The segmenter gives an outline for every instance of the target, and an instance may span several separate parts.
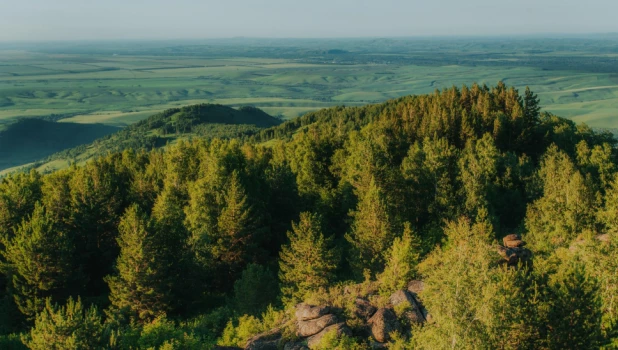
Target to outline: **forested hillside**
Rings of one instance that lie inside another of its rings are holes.
[[[30,125],[36,124],[36,130],[44,130],[39,124],[47,125],[48,132],[42,131],[45,135],[60,131],[67,130],[63,142],[72,146],[46,148],[38,152],[49,156],[43,159],[43,155],[35,159],[29,158],[27,162],[38,161],[29,167],[49,171],[49,165],[53,162],[60,162],[64,165],[71,163],[81,163],[94,158],[106,155],[111,152],[120,152],[126,149],[144,149],[149,150],[165,146],[180,139],[188,139],[194,137],[209,139],[218,138],[223,139],[240,138],[257,133],[259,130],[279,124],[280,120],[269,115],[257,108],[247,106],[237,109],[226,106],[214,104],[199,104],[169,109],[151,116],[114,133],[110,131],[89,139],[83,133],[80,138],[68,133],[73,132],[86,131],[96,126],[71,123],[54,123],[31,119],[28,123],[18,123]],[[20,149],[15,139],[20,133],[16,130],[8,130],[4,133],[12,138],[6,138],[6,149]],[[46,145],[53,142],[44,143],[45,139],[37,138],[35,142],[29,141],[32,137],[27,137],[25,142],[35,143],[40,148],[42,143]],[[20,152],[24,152],[23,148],[12,156],[14,163],[19,161]],[[113,127],[97,125],[98,128],[117,130]],[[16,165],[27,163],[23,160]],[[58,139],[57,134],[50,139]],[[2,134],[0,134],[0,143],[2,143]],[[0,161],[3,155],[0,151]]]
[[[539,110],[539,100],[529,89],[521,93],[500,83],[496,87],[476,86],[449,89],[422,96],[409,96],[376,105],[325,109],[241,138],[181,140],[164,150],[126,150],[99,157],[83,165],[44,175],[34,172],[10,175],[0,183],[0,335],[0,349],[209,349],[219,347],[257,349],[365,349],[387,347],[394,349],[596,349],[618,345],[616,300],[618,296],[618,171],[614,137]]]

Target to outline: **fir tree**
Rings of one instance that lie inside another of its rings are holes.
[[[405,223],[402,237],[395,238],[392,245],[385,255],[387,263],[384,271],[378,275],[378,281],[380,281],[383,294],[389,294],[406,287],[408,282],[414,278],[417,274],[416,267],[420,259],[420,242],[417,236],[413,233],[409,223]]]
[[[16,303],[22,313],[31,319],[43,308],[47,297],[52,297],[55,301],[66,296],[67,291],[64,289],[74,273],[72,262],[74,249],[71,239],[63,232],[57,230],[53,221],[42,206],[37,203],[29,220],[22,223],[19,227],[13,239],[9,242],[5,254],[12,276],[12,285],[11,289]]]
[[[65,306],[53,305],[48,298],[44,309],[36,318],[34,326],[27,335],[22,335],[22,340],[31,350],[47,350],[98,349],[105,348],[106,342],[106,330],[100,315],[95,307],[85,309],[80,299],[75,301],[70,297]]]
[[[585,180],[566,153],[559,150],[556,146],[551,146],[542,160],[539,176],[543,186],[543,196],[528,207],[525,223],[532,239],[530,240],[538,250],[550,251],[557,246],[566,246],[583,230],[590,227],[593,213],[593,203],[590,191],[586,185]]]
[[[120,247],[120,254],[116,264],[117,274],[106,278],[111,292],[110,299],[112,306],[112,313],[123,313],[127,312],[141,321],[148,321],[167,311],[169,307],[168,295],[166,294],[168,287],[165,282],[167,277],[162,274],[159,248],[152,227],[147,219],[139,210],[137,206],[133,205],[127,210],[120,223],[119,227],[120,233],[118,239],[118,243]]]
[[[280,268],[279,275],[283,297],[287,303],[303,300],[304,296],[321,288],[327,287],[333,280],[336,266],[336,256],[331,247],[330,239],[324,237],[321,230],[320,218],[314,214],[304,212],[300,216],[300,222],[293,224],[293,230],[288,232],[289,244],[283,246],[281,251],[279,264]]]
[[[381,190],[375,183],[375,181],[371,181],[369,188],[364,197],[358,205],[357,210],[352,213],[354,220],[352,226],[352,230],[346,237],[352,248],[352,252],[350,258],[350,262],[355,268],[358,275],[362,274],[366,268],[375,273],[383,269],[385,261],[383,253],[388,249],[394,237],[391,219],[386,204],[386,200]]]
[[[239,181],[238,173],[234,172],[226,186],[223,198],[223,207],[217,219],[217,224],[218,234],[212,241],[212,256],[226,265],[233,271],[245,261],[247,252],[251,243],[252,234],[250,224],[250,212],[246,195]]]
[[[548,342],[549,348],[560,349],[571,349],[596,348],[601,345],[602,337],[601,321],[602,317],[601,308],[601,300],[598,293],[599,283],[586,272],[584,266],[578,262],[563,262],[556,274],[552,276],[549,285],[550,290],[548,302],[551,306],[548,316]]]
[[[541,109],[539,105],[540,101],[537,95],[532,92],[529,87],[526,87],[524,95],[523,104],[524,108],[523,115],[525,123],[525,127],[528,128],[535,126],[539,121],[539,113]]]

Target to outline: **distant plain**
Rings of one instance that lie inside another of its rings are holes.
[[[380,102],[405,95],[430,93],[437,89],[474,83],[494,85],[499,81],[522,90],[527,86],[539,95],[544,110],[601,129],[618,130],[618,35],[571,38],[436,38],[394,39],[237,39],[200,41],[120,42],[69,42],[22,44],[0,44],[0,176],[27,164],[37,164],[38,170],[45,171],[66,167],[68,162],[54,159],[41,162],[46,157],[81,144],[88,144],[101,137],[166,109],[201,103],[216,103],[236,107],[251,105],[281,119],[290,119],[312,111],[336,105],[357,106]],[[51,124],[15,122],[25,118],[37,118]],[[75,161],[89,156],[87,152]]]
[[[101,123],[117,126],[127,125],[167,108],[205,102],[221,103],[232,106],[251,105],[261,108],[272,115],[289,118],[332,105],[359,105],[379,102],[404,95],[429,93],[436,89],[476,82],[489,85],[501,81],[519,88],[530,86],[539,96],[545,110],[599,128],[618,128],[618,41],[613,38],[555,39],[478,39],[290,40],[265,41],[246,39],[197,43],[192,42],[132,43],[70,43],[0,47],[0,123],[22,117],[45,117],[56,121],[86,123]]]

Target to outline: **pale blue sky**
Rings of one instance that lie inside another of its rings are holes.
[[[179,0],[0,0],[0,41],[14,41],[112,39],[153,39],[255,37],[353,37],[479,35],[558,33],[595,33],[618,32],[618,0],[371,0]]]

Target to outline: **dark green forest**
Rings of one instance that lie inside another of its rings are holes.
[[[522,92],[501,83],[493,87],[475,85],[447,89],[423,96],[408,96],[375,105],[324,109],[281,124],[227,139],[196,137],[162,149],[125,148],[106,153],[82,165],[44,175],[34,171],[12,174],[0,182],[0,349],[307,349],[594,349],[618,347],[618,162],[614,136],[541,111],[538,97],[528,89]],[[311,337],[319,332],[305,329],[318,316],[321,339]]]

